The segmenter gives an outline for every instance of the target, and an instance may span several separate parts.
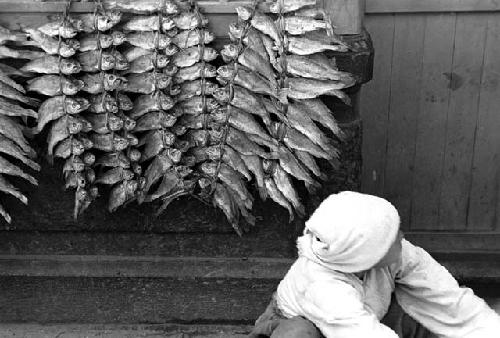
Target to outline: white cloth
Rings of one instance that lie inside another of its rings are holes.
[[[378,321],[386,314],[390,304],[391,294],[395,292],[398,302],[407,313],[440,338],[500,338],[500,317],[469,289],[460,287],[452,276],[424,250],[403,239],[401,261],[388,267],[368,270],[362,282],[355,274],[334,271],[303,256],[298,258],[277,288],[277,303],[279,308],[286,317],[303,316],[312,321],[327,338],[358,338],[362,337],[385,338],[397,338],[396,333]]]
[[[396,208],[388,201],[380,197],[349,191],[345,191],[337,194],[332,194],[321,203],[306,223],[307,233],[298,240],[299,254],[303,255],[330,269],[349,273],[362,271],[370,269],[383,258],[396,238],[399,229],[400,219]]]

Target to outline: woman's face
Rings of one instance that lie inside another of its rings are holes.
[[[399,231],[398,233],[395,241],[389,249],[385,256],[376,264],[375,264],[373,268],[378,268],[385,267],[398,262],[401,258],[402,252],[402,240],[404,236],[403,235],[402,231]]]

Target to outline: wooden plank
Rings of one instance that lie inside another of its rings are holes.
[[[331,19],[335,26],[335,32],[338,34],[361,34],[363,27],[363,20],[365,9],[365,0],[339,0],[335,1],[323,0],[323,5],[326,11],[331,14]]]
[[[419,109],[419,97],[421,82],[421,74],[425,25],[425,15],[396,15],[395,20],[395,31],[391,79],[391,94],[390,98],[387,151],[385,174],[384,196],[397,207],[400,213],[403,229],[410,229],[411,195],[415,147],[417,114]]]
[[[0,276],[40,276],[63,277],[128,277],[187,278],[227,278],[250,279],[281,279],[286,273],[289,267],[293,263],[293,259],[265,258],[227,258],[205,257],[166,257],[144,256],[114,256],[92,255],[0,255]]]
[[[458,14],[455,37],[455,45],[452,72],[444,74],[448,78],[451,91],[448,114],[445,149],[441,185],[439,220],[436,229],[449,230],[456,230],[465,229],[467,220],[466,212],[470,189],[474,134],[477,120],[481,73],[483,65],[483,56],[485,44],[486,22],[483,15]]]
[[[432,254],[441,252],[448,253],[452,253],[467,252],[471,253],[476,252],[493,252],[500,253],[500,234],[489,232],[480,233],[458,232],[460,233],[454,232],[452,233],[427,231],[425,232],[415,232],[405,233],[405,237],[411,242],[423,248]]]
[[[113,325],[107,324],[49,324],[49,325],[18,323],[10,324],[0,324],[0,331],[2,334],[2,338],[17,338],[21,337],[26,338],[75,338],[79,337],[92,338],[136,338],[140,337],[155,338],[178,338],[182,337],[199,338],[245,338],[252,329],[253,325],[206,325],[158,324],[154,325],[148,324],[117,324]]]
[[[387,138],[388,118],[390,95],[390,89],[392,66],[392,61],[394,38],[394,15],[384,15],[382,16],[372,16],[367,18],[366,22],[366,28],[372,37],[375,53],[373,76],[373,80],[362,87],[361,94],[360,104],[359,108],[364,127],[363,133],[362,158],[363,156],[362,177],[362,191],[368,193],[378,195],[383,194],[384,184],[384,174]]]
[[[40,323],[87,323],[110,324],[129,324],[140,323],[159,324],[177,322],[191,323],[195,322],[251,324],[265,309],[280,280],[177,278],[124,278],[119,276],[110,278],[66,277],[27,277],[17,276],[5,277],[1,276],[0,281],[0,322],[5,323],[33,322]]]
[[[366,4],[366,13],[387,13],[434,12],[465,12],[488,11],[500,11],[500,2],[493,0],[421,0],[417,1],[413,0],[369,0]]]
[[[478,231],[483,230],[493,230],[500,231],[499,196],[500,173],[499,169],[500,149],[500,116],[499,112],[500,102],[500,87],[499,83],[500,73],[500,16],[493,14],[483,19],[488,21],[488,25],[481,84],[478,113],[478,119],[476,132],[472,170],[472,178],[469,207],[468,219],[467,223],[470,230]]]
[[[422,73],[422,79],[420,91],[420,107],[417,117],[417,123],[414,174],[412,193],[411,229],[434,229],[438,221],[439,199],[442,160],[445,143],[445,134],[450,91],[447,81],[443,74],[451,71],[456,18],[456,14],[428,14],[426,18]]]

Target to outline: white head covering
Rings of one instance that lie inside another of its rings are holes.
[[[337,194],[333,194],[323,201],[306,223],[304,235],[298,239],[297,243],[300,255],[308,258],[330,269],[346,273],[362,272],[371,268],[384,257],[395,240],[399,229],[400,217],[395,207],[385,199],[370,195],[349,191],[345,191]]]

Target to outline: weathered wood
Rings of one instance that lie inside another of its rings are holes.
[[[441,184],[440,207],[438,229],[454,230],[465,229],[467,220],[466,212],[471,181],[471,174],[474,138],[477,120],[481,78],[487,21],[480,15],[458,14],[457,19],[453,60],[453,65],[451,73],[444,73],[448,78],[451,91],[447,125],[445,149]]]
[[[500,21],[498,15],[492,15],[482,19],[487,21],[487,34],[482,71],[477,126],[475,135],[474,152],[472,167],[472,179],[467,221],[468,229],[475,231],[486,230],[500,230],[499,207],[499,195],[500,173],[499,169],[500,147],[500,116],[499,112],[500,102],[500,87],[499,83],[500,69],[499,57],[500,53]]]
[[[483,0],[421,0],[417,1],[413,0],[368,0],[366,6],[366,13],[404,13],[427,12],[467,12],[490,11],[500,11],[500,4],[498,1],[490,0],[485,1]]]
[[[338,34],[361,34],[363,27],[363,23],[365,8],[365,0],[322,0],[324,8],[331,16],[332,21],[335,25],[335,32]]]
[[[148,324],[111,325],[85,324],[58,324],[47,325],[35,324],[0,324],[0,330],[3,338],[16,338],[20,337],[27,338],[74,338],[78,337],[93,338],[137,338],[141,337],[156,338],[178,338],[182,337],[199,338],[244,338],[251,330],[253,326],[245,325],[192,325],[170,324],[158,324],[154,325]]]
[[[187,278],[217,278],[221,279],[230,278],[259,280],[264,279],[281,279],[286,273],[293,261],[292,259],[267,258],[233,258],[201,257],[169,257],[147,256],[116,256],[94,255],[0,255],[0,276],[23,276],[70,277],[149,277],[186,279]]]
[[[419,90],[421,86],[421,76],[423,45],[425,25],[425,15],[412,15],[410,16],[395,16],[395,30],[391,78],[391,90],[389,112],[389,122],[387,128],[388,135],[385,176],[384,194],[399,210],[401,217],[403,229],[408,229],[410,225],[411,203],[411,194],[414,162],[417,114],[419,107]]]
[[[411,230],[432,230],[438,222],[440,188],[441,188],[441,173],[446,133],[446,125],[450,91],[447,80],[443,73],[451,72],[456,18],[455,14],[426,15],[426,24],[424,36],[422,76],[420,91],[419,111],[417,113],[417,128],[416,132],[414,169],[412,193],[411,224]]]
[[[394,38],[394,16],[377,16],[373,17],[368,17],[366,21],[366,27],[372,38],[375,52],[374,67],[374,73],[373,80],[362,87],[359,109],[365,127],[363,137],[362,156],[363,160],[362,171],[362,190],[367,193],[379,195],[383,194],[385,162],[387,139],[388,115],[389,107],[392,58]]]
[[[188,322],[204,321],[206,323],[240,323],[251,324],[264,310],[280,280],[227,279],[165,278],[119,278],[49,277],[0,277],[0,322],[6,323],[25,322],[50,323],[85,323],[114,324]]]
[[[295,243],[300,231],[287,237],[280,237],[278,233],[260,232],[252,232],[242,238],[238,238],[231,234],[152,234],[130,233],[107,233],[23,232],[5,232],[1,234],[0,249],[0,255],[79,255],[126,256],[190,257],[194,256],[203,257],[223,257],[258,258],[263,257],[284,259],[297,257],[297,251]],[[437,233],[429,231],[405,233],[405,237],[415,244],[432,253],[441,252],[500,252],[500,234],[491,232],[485,233]]]

